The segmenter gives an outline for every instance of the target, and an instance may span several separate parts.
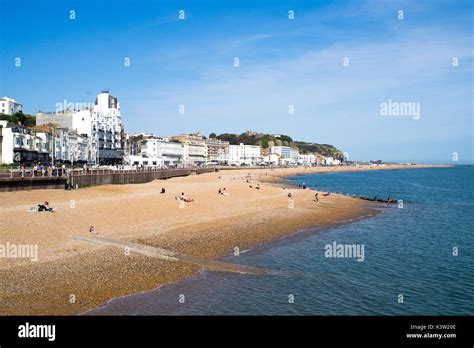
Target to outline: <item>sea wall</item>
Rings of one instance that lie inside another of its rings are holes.
[[[200,174],[214,171],[214,168],[201,168],[197,169],[166,169],[150,171],[102,171],[93,171],[86,174],[76,174],[71,175],[70,182],[73,187],[82,187],[109,184],[130,184],[151,182],[156,179],[166,179],[174,177],[187,176],[193,173]],[[0,192],[16,191],[21,190],[48,189],[64,189],[68,179],[66,176],[56,176],[52,177],[4,178],[0,179]]]
[[[5,192],[23,190],[46,189],[56,189],[60,188],[64,189],[67,178],[63,177],[36,177],[34,178],[24,178],[0,179],[0,192]]]
[[[163,169],[165,170],[154,171],[120,172],[116,173],[94,174],[74,176],[71,177],[71,183],[74,188],[77,184],[79,187],[108,184],[129,184],[150,182],[156,179],[165,179],[182,176],[187,176],[191,174],[191,169]]]

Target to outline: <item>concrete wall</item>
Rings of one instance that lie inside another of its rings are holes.
[[[98,174],[96,173],[84,175],[71,176],[71,183],[74,188],[77,183],[79,188],[83,187],[108,184],[130,184],[151,182],[156,179],[165,179],[182,176],[187,176],[193,173],[200,174],[214,172],[215,168],[200,168],[196,169],[166,169],[155,171],[133,172],[111,172]],[[0,192],[23,190],[46,189],[64,189],[68,178],[64,177],[48,177],[0,179]]]
[[[196,169],[196,173],[199,174],[215,172],[216,170],[216,169],[212,167],[210,168],[198,168]]]
[[[77,183],[79,187],[108,184],[124,184],[143,183],[150,182],[156,179],[167,179],[172,177],[185,176],[189,176],[192,170],[186,169],[166,169],[164,170],[147,172],[125,173],[116,173],[94,174],[75,176],[71,177],[71,182],[74,187]]]
[[[38,177],[36,178],[28,178],[0,179],[0,192],[16,191],[21,190],[48,189],[65,189],[66,178],[62,177]]]

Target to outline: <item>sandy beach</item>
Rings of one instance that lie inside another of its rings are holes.
[[[326,227],[346,221],[371,216],[377,211],[363,200],[335,194],[326,197],[320,196],[318,205],[313,201],[314,191],[285,186],[278,182],[282,176],[323,172],[412,168],[425,167],[413,166],[359,167],[331,167],[245,170],[224,170],[219,172],[156,181],[144,184],[91,187],[72,191],[58,190],[39,190],[0,193],[0,243],[38,245],[38,261],[25,258],[0,258],[0,315],[69,315],[82,313],[115,297],[150,290],[196,273],[201,266],[187,262],[168,261],[125,250],[119,247],[98,245],[84,241],[75,240],[72,236],[99,237],[148,245],[200,258],[213,260],[240,250],[280,238],[309,227]],[[56,212],[30,212],[29,208],[45,201],[56,208]],[[174,198],[183,192],[195,202],[183,203]],[[219,188],[226,188],[227,195],[218,194]],[[245,182],[250,172],[251,183]],[[92,225],[97,235],[89,232]],[[288,196],[288,192],[292,192],[291,205]],[[159,194],[162,187],[167,191],[163,194]],[[254,189],[259,182],[260,190]]]

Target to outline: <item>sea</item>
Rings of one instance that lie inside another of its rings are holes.
[[[274,271],[271,275],[249,275],[203,271],[193,277],[147,292],[114,299],[86,314],[131,315],[474,315],[474,168],[468,165],[442,168],[346,172],[302,175],[287,178],[287,183],[305,185],[310,189],[354,195],[385,198],[390,195],[398,202],[390,208],[381,203],[380,213],[370,218],[345,223],[326,229],[307,229],[280,240],[258,246],[238,255],[225,257],[225,261],[260,267]]]

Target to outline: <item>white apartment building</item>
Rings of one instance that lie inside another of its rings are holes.
[[[290,155],[289,162],[292,164],[297,164],[299,156],[300,156],[299,151],[297,148],[291,148],[290,151]]]
[[[275,154],[270,154],[268,155],[263,157],[263,162],[270,165],[279,165],[280,160],[280,156],[279,156]]]
[[[183,165],[187,166],[202,165],[207,161],[208,157],[208,150],[205,139],[201,133],[197,132],[198,133],[176,135],[176,136],[171,137],[171,140],[179,142],[183,144],[184,150]]]
[[[122,143],[121,139],[123,127],[121,117],[120,105],[117,99],[111,95],[106,91],[102,91],[96,98],[92,112],[92,147],[96,153],[96,162],[107,164],[119,163],[122,161],[123,155]]]
[[[207,160],[210,162],[222,164],[228,163],[229,159],[229,141],[224,141],[217,139],[210,139],[212,138],[204,140],[207,147]]]
[[[184,164],[193,166],[194,165],[200,165],[204,164],[207,160],[207,146],[203,143],[183,143],[184,153]]]
[[[122,133],[123,127],[121,117],[120,105],[117,99],[111,95],[106,91],[102,91],[96,98],[92,110],[88,108],[79,111],[73,110],[65,110],[52,113],[37,112],[36,117],[36,125],[52,123],[59,124],[60,127],[65,127],[75,131],[80,135],[88,138],[86,146],[90,154],[87,156],[91,162],[96,163],[107,164],[120,163],[123,157],[122,140]]]
[[[8,124],[8,122],[0,120],[0,163],[4,164],[23,163],[25,162],[30,163],[39,161],[42,162],[48,162],[49,158],[49,152],[46,144],[41,137],[38,136],[28,128],[26,127],[13,124]]]
[[[239,166],[244,165],[256,165],[261,162],[261,158],[260,147],[255,145],[245,145],[242,143],[239,145],[229,145],[229,165],[235,165]]]
[[[308,166],[314,166],[316,163],[316,156],[313,154],[300,154],[298,158],[298,163],[299,165]]]
[[[290,159],[291,157],[291,148],[288,146],[271,146],[270,149],[270,154],[276,154],[287,159]]]
[[[185,144],[178,142],[169,141],[169,138],[150,138],[143,140],[141,148],[141,156],[130,156],[129,164],[134,164],[138,159],[139,164],[144,164],[136,157],[155,159],[150,162],[157,161],[156,165],[167,166],[174,166],[178,164],[182,164],[186,155],[185,152]],[[153,165],[152,163],[146,165]]]
[[[0,99],[0,113],[2,114],[13,115],[17,113],[22,112],[22,104],[19,103],[14,99],[8,97],[4,97]]]
[[[332,166],[336,165],[340,165],[341,161],[332,157],[324,157],[323,164],[326,165]]]

